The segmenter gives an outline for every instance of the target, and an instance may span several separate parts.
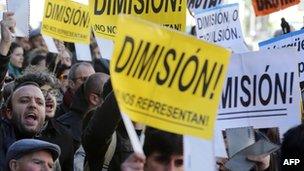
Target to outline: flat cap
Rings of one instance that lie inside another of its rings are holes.
[[[9,161],[13,159],[18,159],[22,157],[27,154],[38,151],[45,150],[49,152],[50,152],[54,161],[58,158],[61,152],[60,148],[58,145],[50,143],[45,141],[34,139],[21,139],[21,140],[14,142],[9,148],[7,152],[6,159],[6,163],[8,167],[8,165]]]

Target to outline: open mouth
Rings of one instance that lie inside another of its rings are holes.
[[[30,113],[25,116],[25,121],[27,125],[34,125],[38,118],[36,114],[32,113]]]
[[[50,102],[47,102],[46,105],[46,112],[52,112],[54,109],[54,103]]]

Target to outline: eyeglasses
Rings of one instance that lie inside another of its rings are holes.
[[[10,83],[8,82],[14,81],[14,78],[10,77],[11,76],[6,76],[4,80],[5,83]]]
[[[75,81],[80,80],[83,82],[85,82],[86,81],[88,77],[78,77],[74,79]]]
[[[68,79],[68,75],[63,75],[63,74],[59,76],[59,79],[62,80],[67,80]]]
[[[45,97],[49,94],[53,96],[57,96],[58,95],[58,91],[55,89],[51,89],[47,90],[41,89],[42,92]]]

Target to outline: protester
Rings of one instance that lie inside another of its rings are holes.
[[[0,71],[1,76],[0,83],[2,83],[2,79],[3,79],[7,69],[7,63],[9,62],[9,58],[8,55],[12,41],[13,37],[12,38],[12,33],[14,33],[14,31],[16,23],[15,19],[13,17],[14,13],[10,12],[4,12],[3,14],[3,18],[1,21],[1,32],[0,51]]]
[[[29,38],[29,41],[31,45],[31,46],[33,49],[38,48],[48,49],[47,48],[47,47],[43,38],[40,32],[40,28],[33,30],[30,32]]]
[[[56,144],[61,148],[62,153],[59,159],[60,164],[62,170],[70,171],[73,170],[72,164],[73,160],[74,151],[73,146],[73,140],[65,125],[60,124],[55,118],[54,120],[55,111],[57,106],[57,102],[56,98],[59,92],[58,88],[58,82],[56,78],[52,75],[46,71],[38,73],[27,73],[15,81],[17,85],[22,83],[31,81],[37,83],[40,87],[45,99],[45,111],[46,117],[43,128],[39,131],[41,132],[34,137],[39,139]]]
[[[98,59],[100,59],[102,57],[98,47],[97,43],[91,43],[90,45],[91,55],[93,58],[93,60]]]
[[[60,90],[62,93],[63,94],[67,91],[69,82],[68,81],[68,77],[70,69],[71,68],[65,65],[58,65],[55,72],[56,73],[56,77],[59,79],[60,83]]]
[[[65,65],[69,67],[73,66],[72,65],[72,53],[67,49],[65,49],[60,52],[58,58],[59,56],[59,64]]]
[[[23,139],[18,141],[17,141],[10,146],[7,153],[6,160],[6,169],[9,171],[53,171],[55,167],[55,162],[60,155],[60,149],[57,145],[39,140],[31,139]]]
[[[78,89],[86,80],[89,76],[95,73],[95,72],[91,64],[90,63],[82,62],[81,63],[77,63],[72,66],[69,73],[68,77],[68,81],[69,83],[68,88],[64,95],[62,104],[61,104],[56,112],[56,116],[54,117],[58,117],[66,113],[70,110],[70,106],[73,100],[73,98],[75,93]],[[79,106],[78,106],[75,108],[79,108]],[[83,110],[81,109],[80,109],[81,111]]]
[[[24,58],[23,55],[23,48],[19,45],[18,44],[13,42],[11,46],[10,47],[9,54],[10,58],[9,69],[9,76],[13,77],[11,78],[16,78],[22,75],[23,69],[22,70]]]
[[[7,149],[10,145],[17,140],[27,138],[32,138],[39,133],[43,126],[45,118],[45,100],[43,94],[40,89],[39,85],[33,82],[25,82],[25,83],[15,86],[14,90],[12,94],[8,100],[7,111],[7,118],[0,119],[0,144],[2,144],[0,151],[0,165],[3,170],[5,161],[4,163]]]
[[[23,49],[24,50],[24,54],[25,54],[32,49],[31,45],[28,38],[26,37],[16,37],[15,42],[20,45]]]
[[[31,61],[31,65],[34,65],[42,68],[46,68],[46,56],[38,55],[34,57]]]
[[[122,163],[133,151],[128,135],[123,124],[118,106],[115,97],[112,91],[105,99],[104,103],[99,107],[95,111],[91,118],[86,120],[89,120],[85,127],[82,138],[82,142],[84,149],[86,153],[87,165],[91,171],[98,171],[104,168],[108,168],[108,171],[114,171],[119,170]],[[113,155],[106,155],[106,153],[111,154]]]
[[[281,161],[282,171],[300,171],[304,170],[304,164],[302,161],[304,161],[304,150],[303,146],[304,140],[304,125],[300,123],[300,125],[290,129],[285,133],[283,137],[283,141],[281,147]],[[297,165],[293,165],[289,163],[290,159],[299,159],[300,161]]]
[[[71,107],[69,112],[59,117],[58,120],[59,121],[63,124],[69,126],[70,129],[72,133],[73,139],[74,137],[75,151],[76,151],[81,143],[82,125],[82,121],[85,115],[96,108],[96,107],[102,103],[101,97],[102,95],[103,85],[107,80],[109,78],[108,75],[100,73],[95,73],[88,77],[88,78],[84,84],[80,86],[74,97]]]
[[[147,171],[180,171],[184,170],[183,155],[183,139],[181,135],[174,134],[151,128],[147,128],[145,134],[144,152],[147,157],[142,154],[134,153],[126,159],[121,166],[121,171],[140,171],[138,170]]]

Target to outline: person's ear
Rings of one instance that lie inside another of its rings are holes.
[[[68,84],[71,89],[74,89],[75,85],[75,84],[72,80],[68,80]]]
[[[13,159],[9,161],[9,167],[10,171],[17,171],[18,167],[18,165],[17,160]]]
[[[89,103],[90,103],[95,106],[99,105],[100,104],[100,100],[101,100],[99,96],[93,93],[92,92],[89,96]]]
[[[5,111],[5,115],[10,121],[12,119],[13,115],[13,113],[11,107],[8,107],[3,110],[5,110],[4,113]]]

